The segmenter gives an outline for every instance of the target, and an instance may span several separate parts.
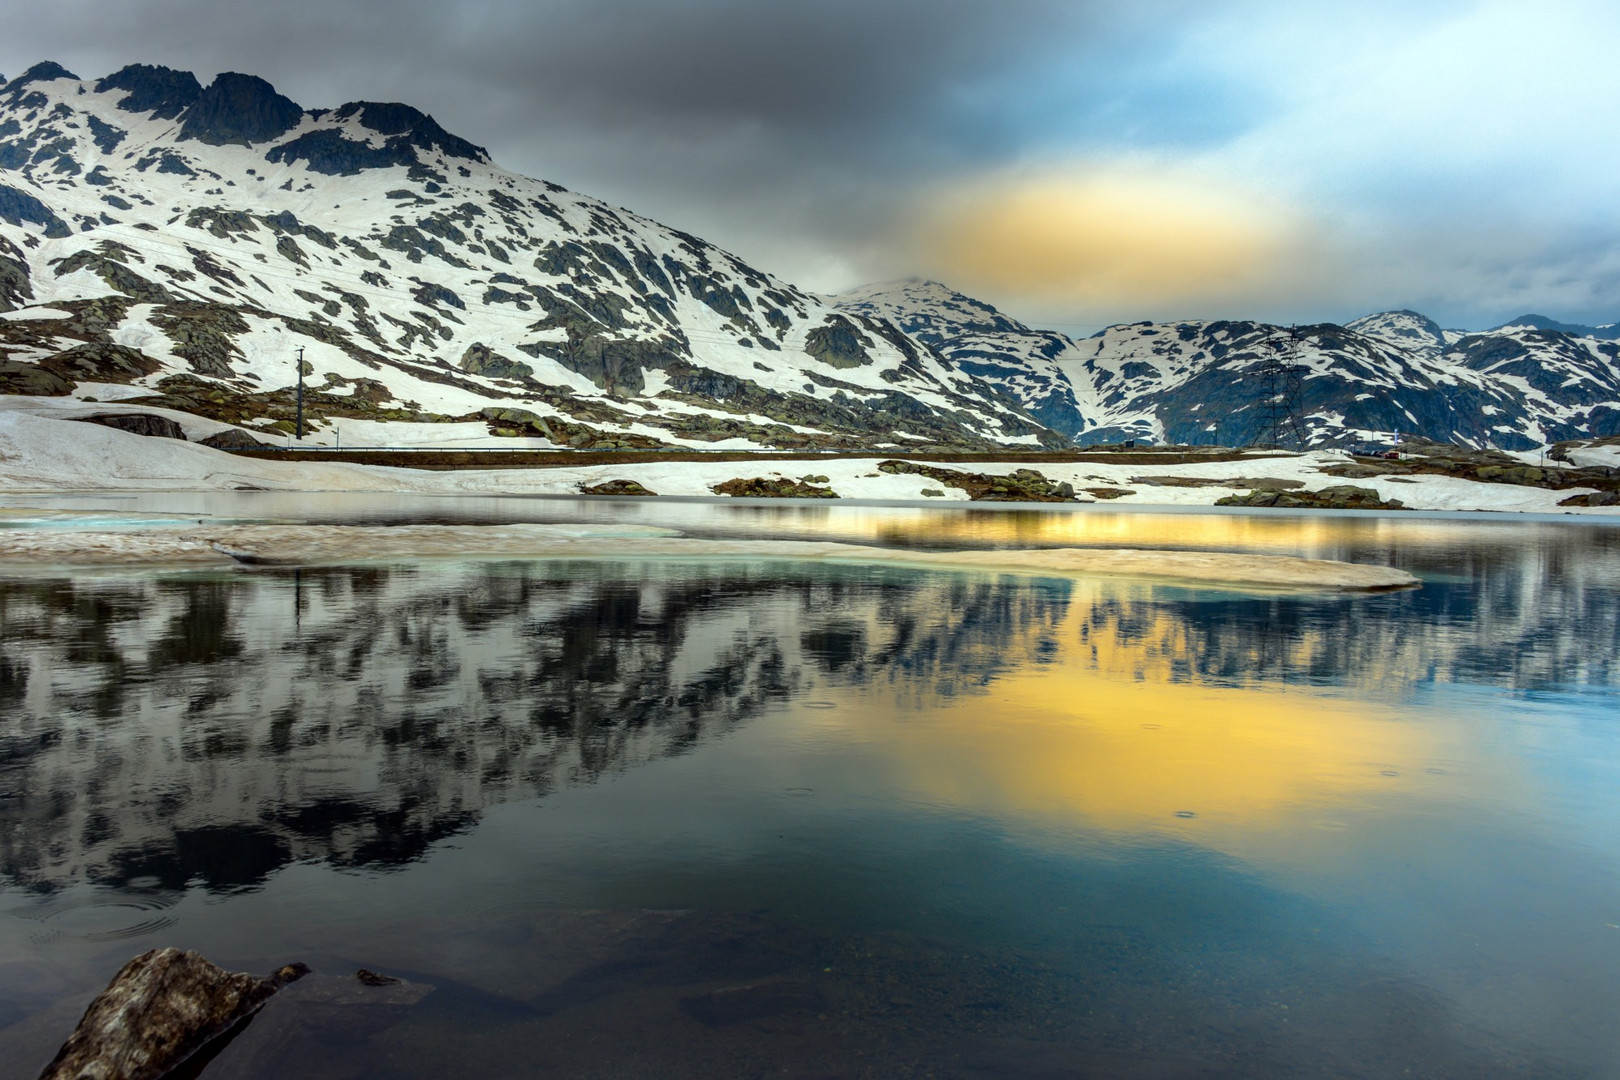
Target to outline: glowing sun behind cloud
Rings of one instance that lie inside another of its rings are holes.
[[[919,222],[915,242],[934,274],[957,287],[1040,302],[1066,302],[1160,311],[1164,305],[1212,300],[1252,290],[1256,284],[1283,279],[1301,230],[1297,217],[1285,209],[1211,183],[1129,170],[1108,170],[1077,174],[1003,175],[948,189],[930,201]]]

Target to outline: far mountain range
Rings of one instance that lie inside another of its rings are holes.
[[[1031,327],[933,281],[905,281],[825,297],[810,294],[692,235],[496,165],[487,153],[409,105],[363,101],[307,110],[255,76],[226,72],[205,86],[192,73],[139,64],[90,80],[47,61],[0,85],[0,393],[116,398],[121,408],[164,407],[237,425],[246,436],[282,441],[291,427],[295,360],[303,349],[307,416],[318,433],[343,420],[483,423],[492,437],[579,447],[742,446],[862,449],[1051,447],[1125,441],[1246,444],[1275,436],[1334,446],[1409,435],[1520,451],[1564,440],[1620,435],[1620,326],[1575,326],[1532,314],[1480,334],[1443,329],[1415,311],[1381,312],[1348,323],[1285,327],[1243,319],[1128,324],[1080,340]]]

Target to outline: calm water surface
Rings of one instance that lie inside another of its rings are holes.
[[[33,1076],[112,972],[135,952],[172,943],[252,971],[300,958],[332,977],[368,967],[434,987],[423,999],[285,992],[203,1072],[216,1077],[691,1076],[1615,1077],[1620,1046],[1620,528],[1588,524],[1373,517],[751,507],[516,500],[301,499],[248,495],[51,501],[138,528],[141,514],[311,520],[527,520],[670,525],[696,535],[791,535],[927,546],[1086,544],[1295,553],[1393,563],[1423,575],[1422,590],[1363,597],[1249,595],[1118,580],[1064,580],[789,564],[446,562],[273,571],[40,573],[0,580],[0,1076]]]

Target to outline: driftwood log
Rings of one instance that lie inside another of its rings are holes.
[[[166,948],[146,952],[126,963],[103,992],[92,1001],[72,1035],[41,1074],[40,1080],[158,1080],[249,1016],[282,987],[309,972],[303,964],[286,965],[267,978],[225,971],[195,952]]]

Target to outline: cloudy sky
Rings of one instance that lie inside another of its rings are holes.
[[[519,172],[548,178],[700,234],[805,287],[829,291],[891,277],[934,276],[1028,320],[1076,332],[1143,318],[1231,316],[1314,322],[1409,306],[1452,326],[1480,328],[1532,310],[1583,323],[1620,321],[1620,63],[1620,6],[1609,0],[1340,0],[1332,5],[1268,0],[338,0],[58,0],[48,5],[0,0],[7,13],[0,68],[8,76],[45,57],[92,78],[136,60],[192,69],[205,81],[221,69],[257,73],[308,108],[358,99],[409,101]]]

